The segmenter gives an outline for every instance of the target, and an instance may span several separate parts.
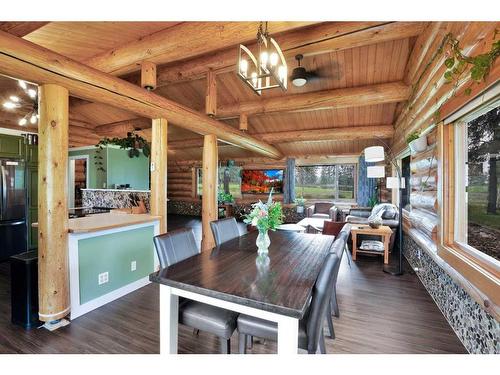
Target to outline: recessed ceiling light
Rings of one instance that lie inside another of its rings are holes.
[[[27,85],[25,81],[21,80],[19,80],[19,86],[24,89],[27,89]]]
[[[19,97],[15,96],[10,96],[10,100],[15,103],[18,103],[20,101]]]
[[[31,98],[35,98],[37,94],[37,91],[33,89],[29,89],[28,92],[28,93]]]
[[[16,108],[16,104],[12,102],[8,101],[3,103],[3,107],[7,108],[8,109],[12,109]]]

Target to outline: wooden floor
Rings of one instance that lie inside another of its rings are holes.
[[[334,318],[337,339],[326,338],[326,353],[467,353],[464,348],[425,289],[414,274],[407,273],[403,276],[397,277],[382,273],[382,259],[362,256],[350,269],[344,256],[339,276],[337,289],[339,298],[340,318]],[[4,263],[0,265],[0,353],[159,353],[159,340],[158,285],[150,285],[76,319],[68,326],[53,332],[42,329],[26,331],[10,323],[10,289],[8,264]],[[217,338],[202,332],[195,336],[191,329],[181,326],[179,330],[179,353],[217,353],[219,349]],[[172,215],[169,219],[169,229],[186,226],[193,227],[198,238],[202,235],[200,220]],[[272,342],[256,342],[250,353],[276,353],[276,345]],[[232,351],[237,354],[237,332],[232,339]]]

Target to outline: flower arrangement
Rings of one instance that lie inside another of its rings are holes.
[[[276,230],[277,227],[283,223],[283,218],[282,207],[280,202],[273,202],[272,197],[273,189],[271,189],[268,200],[264,203],[260,201],[252,205],[252,211],[248,214],[245,215],[244,222],[252,225],[258,228],[259,232],[264,232],[268,230]]]
[[[295,200],[295,204],[299,206],[304,206],[306,201],[306,199],[301,196],[301,197],[296,198]]]

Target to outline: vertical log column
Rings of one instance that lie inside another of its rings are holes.
[[[204,139],[202,167],[202,237],[201,250],[208,250],[215,246],[215,242],[210,227],[210,222],[218,219],[217,190],[217,183],[218,173],[217,169],[218,163],[218,156],[217,137],[214,135],[205,135]]]
[[[69,291],[68,258],[68,209],[67,205],[68,195],[67,175],[68,167],[68,90],[58,85],[46,84],[39,87],[39,177],[38,181],[39,229],[38,246],[39,320],[49,322],[65,317],[70,312]]]
[[[160,233],[167,233],[167,137],[168,123],[166,119],[154,119],[152,122],[152,134],[151,157],[151,196],[150,201],[151,213],[152,215],[161,216],[160,223]]]
[[[210,69],[207,74],[206,98],[205,104],[206,114],[210,116],[215,116],[217,111],[217,92],[216,75],[214,71]]]

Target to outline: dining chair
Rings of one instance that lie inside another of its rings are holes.
[[[236,321],[238,314],[234,312],[199,302],[183,298],[179,298],[179,323],[188,326],[197,330],[205,331],[218,336],[222,354],[230,354],[230,339],[236,327]],[[154,237],[154,243],[159,260],[161,268],[166,268],[197,254],[200,252],[196,244],[193,230],[188,228],[183,228],[163,234]]]
[[[337,237],[346,225],[350,228],[350,226],[348,223],[344,222],[325,221],[323,229],[322,234],[327,235],[332,235]],[[345,245],[344,250],[346,253],[349,267],[351,268],[351,259],[352,257],[350,253],[347,244],[347,240]]]
[[[336,289],[337,279],[341,264],[342,258],[349,234],[347,230],[342,229],[338,234],[330,250],[330,254],[334,254],[338,257],[339,261],[334,272],[334,277],[332,285],[332,291],[327,313],[327,321],[330,333],[330,337],[333,339],[335,338],[335,334],[333,325],[332,314],[332,308],[334,312],[334,316],[339,317],[340,315],[338,306]]]
[[[239,237],[240,235],[239,229],[235,217],[230,217],[210,222],[211,229],[217,246],[221,245],[223,243],[235,238]]]
[[[318,350],[325,355],[326,351],[323,330],[323,324],[325,320],[331,296],[333,283],[335,277],[334,273],[339,261],[337,255],[330,253],[323,264],[315,283],[310,304],[303,318],[299,321],[298,340],[298,344],[299,348],[304,349],[310,354],[315,354]],[[254,336],[270,340],[277,340],[278,334],[278,327],[276,322],[272,322],[251,316],[240,314],[237,320],[237,324],[239,335],[239,348],[240,354],[246,354],[248,336]]]

